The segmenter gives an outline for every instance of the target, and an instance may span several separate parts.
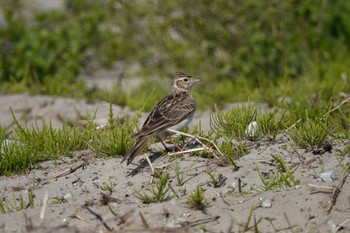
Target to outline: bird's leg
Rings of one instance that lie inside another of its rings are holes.
[[[162,144],[167,152],[170,152],[169,148],[168,148],[159,136],[157,136],[157,138]]]
[[[172,137],[170,137],[168,138],[173,145],[180,151],[182,151],[183,147],[182,149],[178,144],[179,143],[176,143]]]
[[[150,160],[146,152],[145,156],[146,160],[150,167],[152,172],[151,174],[150,183],[153,183],[153,178],[155,173],[155,169],[154,169]]]

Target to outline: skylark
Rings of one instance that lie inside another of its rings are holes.
[[[201,80],[193,78],[189,75],[180,72],[176,72],[176,78],[172,84],[170,94],[157,103],[149,115],[142,127],[139,133],[132,136],[133,138],[137,138],[135,143],[131,149],[126,153],[121,162],[122,163],[127,159],[127,166],[131,163],[147,140],[151,137],[155,137],[166,147],[162,139],[168,138],[175,133],[168,131],[168,129],[173,129],[180,132],[184,127],[190,123],[193,117],[195,110],[195,100],[190,91],[192,86]]]

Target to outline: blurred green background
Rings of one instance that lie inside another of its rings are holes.
[[[61,9],[27,13],[29,7],[25,0],[0,0],[2,20],[0,31],[0,92],[5,93],[26,93],[55,95],[111,101],[120,105],[127,105],[135,109],[140,108],[155,87],[156,88],[145,107],[148,111],[158,99],[167,93],[170,81],[176,71],[182,71],[205,80],[202,84],[194,89],[199,108],[219,108],[228,103],[251,100],[267,102],[271,107],[285,97],[285,103],[291,106],[313,109],[315,113],[328,106],[330,101],[340,101],[349,96],[350,90],[350,2],[342,0],[272,0],[268,1],[248,0],[219,0],[215,1],[199,0],[180,0],[176,1],[164,0],[141,1],[117,0],[93,1],[85,0],[67,0]],[[123,78],[142,77],[142,84],[131,92],[117,85],[110,91],[89,88],[78,76],[83,72],[112,68],[115,63],[122,63],[124,67]]]

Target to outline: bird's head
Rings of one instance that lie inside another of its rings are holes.
[[[201,81],[202,80],[194,78],[189,75],[185,74],[186,73],[177,72],[176,74],[176,78],[172,84],[173,88],[175,88],[179,90],[190,90],[193,85]]]

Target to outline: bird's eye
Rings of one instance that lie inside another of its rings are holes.
[[[184,78],[183,80],[184,82],[188,82],[189,81],[188,78]]]

